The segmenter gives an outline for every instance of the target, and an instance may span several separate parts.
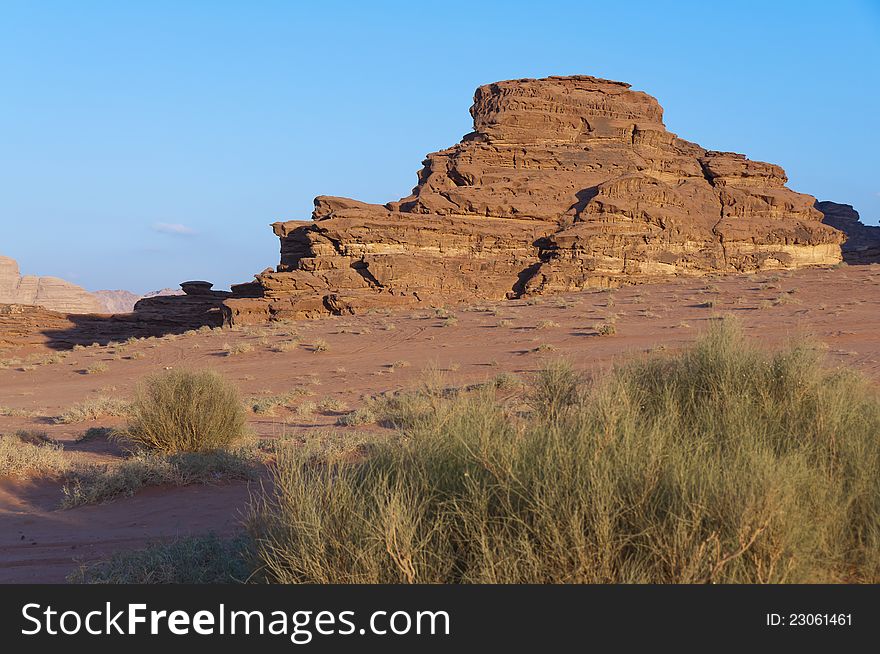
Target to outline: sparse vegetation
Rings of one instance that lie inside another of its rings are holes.
[[[127,414],[130,408],[130,403],[108,396],[101,396],[94,399],[89,399],[70,407],[59,416],[54,419],[56,423],[69,424],[98,419],[105,417],[123,416]]]
[[[602,323],[599,323],[593,326],[593,330],[597,335],[602,336],[611,336],[616,334],[616,328],[614,322],[606,322]]]
[[[358,426],[366,424],[371,424],[377,422],[377,417],[371,406],[364,406],[343,415],[337,419],[337,425],[344,426]]]
[[[230,356],[252,352],[254,349],[253,345],[244,341],[240,341],[233,344],[225,343],[223,344],[222,349],[226,352],[227,356]]]
[[[318,408],[315,402],[307,401],[298,405],[294,411],[297,417],[303,419],[307,419],[313,417]]]
[[[103,362],[97,362],[85,368],[85,374],[98,374],[108,371],[108,365]]]
[[[347,409],[346,403],[338,398],[330,397],[325,397],[318,405],[318,410],[323,413],[333,413],[342,412]]]
[[[299,339],[295,339],[293,340],[287,340],[279,342],[273,345],[271,349],[274,352],[278,353],[287,352],[295,350],[299,347]]]
[[[80,505],[107,502],[122,496],[129,496],[146,486],[167,485],[182,486],[194,484],[213,483],[224,480],[239,479],[250,479],[256,475],[258,460],[253,451],[241,449],[232,451],[218,450],[207,452],[184,452],[168,455],[139,452],[115,464],[80,466],[69,471],[63,490],[64,496],[62,507],[69,508]]]
[[[65,457],[61,446],[49,440],[42,434],[21,431],[13,435],[0,435],[0,478],[30,475],[57,475],[65,472],[70,466],[69,461]]]
[[[320,353],[328,351],[330,347],[329,343],[323,338],[319,338],[313,343],[312,348],[313,353]]]
[[[696,345],[675,355],[655,355],[622,365],[588,386],[564,363],[552,363],[531,385],[528,413],[497,401],[491,385],[471,392],[446,392],[436,388],[387,399],[380,408],[401,434],[357,459],[305,456],[296,448],[279,448],[271,495],[254,506],[251,527],[261,570],[272,582],[353,583],[613,583],[624,582],[687,583],[880,582],[880,399],[875,388],[852,372],[825,370],[818,350],[800,344],[773,354],[757,349],[727,320],[715,323]]]
[[[0,406],[0,416],[9,417],[35,417],[39,415],[39,412],[32,411],[24,409],[18,409],[5,406]]]
[[[495,387],[500,390],[507,390],[517,388],[522,385],[522,379],[511,373],[504,372],[497,375],[492,381]]]
[[[148,451],[170,454],[181,452],[206,452],[230,446],[245,434],[245,413],[236,388],[214,371],[197,372],[173,370],[148,377],[139,387],[131,407],[127,438],[138,447]]]
[[[251,542],[244,536],[222,539],[214,535],[182,538],[166,543],[154,543],[143,549],[117,553],[106,559],[82,566],[67,578],[68,583],[119,584],[173,584],[240,583],[246,581],[250,574]]]
[[[287,406],[292,402],[294,398],[312,393],[305,388],[297,388],[290,392],[282,394],[259,396],[255,396],[249,399],[246,404],[255,414],[266,415],[273,415],[276,407]]]

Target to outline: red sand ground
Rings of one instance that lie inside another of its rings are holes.
[[[56,424],[51,420],[73,404],[102,396],[128,398],[143,375],[170,368],[214,368],[236,383],[244,396],[276,395],[306,385],[314,395],[294,400],[293,405],[333,398],[354,409],[373,394],[413,386],[427,366],[441,369],[452,386],[480,381],[504,372],[528,375],[550,358],[564,357],[586,371],[597,373],[615,361],[661,347],[671,351],[693,340],[714,316],[730,314],[740,317],[747,333],[772,346],[793,338],[812,337],[826,344],[829,365],[855,368],[880,381],[880,265],[783,273],[695,279],[602,292],[586,292],[546,298],[448,308],[455,317],[451,322],[431,309],[305,321],[270,327],[214,331],[138,341],[114,357],[112,347],[95,346],[69,353],[63,361],[25,370],[16,365],[0,370],[0,407],[32,412],[29,417],[0,416],[0,434],[22,429],[41,430],[61,442],[71,442],[89,427],[120,424],[115,418],[72,424]],[[163,538],[210,532],[225,534],[237,528],[251,492],[247,483],[171,488],[153,488],[107,504],[58,510],[61,493],[58,479],[0,479],[0,582],[61,582],[77,563]],[[251,416],[254,433],[268,437],[299,432],[318,433],[332,427],[339,413],[329,412],[301,419],[293,409],[279,409],[274,416]],[[85,460],[112,461],[120,453],[101,441],[70,448]],[[50,349],[32,344],[0,351],[0,358],[9,359]],[[301,344],[290,351],[274,352],[272,347],[294,335],[302,336]],[[593,327],[613,319],[617,333],[599,337]],[[254,350],[227,356],[223,347],[247,342]],[[86,375],[82,371],[101,361],[108,370]],[[312,346],[321,337],[329,346],[326,352],[314,352]],[[144,358],[127,358],[139,351]]]

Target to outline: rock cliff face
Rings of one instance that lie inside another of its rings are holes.
[[[852,264],[880,263],[880,227],[866,225],[861,222],[859,214],[852,205],[835,203],[830,201],[816,202],[816,207],[824,216],[823,222],[845,233],[846,241],[842,247],[843,260]]]
[[[0,256],[0,303],[39,306],[56,312],[82,314],[103,312],[103,307],[97,298],[83,288],[61,279],[53,277],[21,276],[17,262],[9,257]]]
[[[254,282],[233,287],[234,298],[225,301],[226,320],[242,322],[356,312],[375,306],[423,302],[438,303],[470,298],[492,299],[645,282],[668,276],[794,268],[840,262],[842,233],[824,224],[813,197],[790,191],[783,168],[730,153],[708,151],[665,130],[662,108],[654,98],[623,83],[582,76],[504,81],[478,88],[471,109],[475,130],[453,147],[427,156],[411,196],[381,206],[326,195],[316,198],[312,222],[290,221],[272,225],[281,242],[281,261],[277,268],[257,275]]]

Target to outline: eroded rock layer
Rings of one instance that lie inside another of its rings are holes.
[[[0,303],[39,306],[53,311],[82,314],[103,312],[104,308],[98,298],[81,287],[59,278],[42,276],[21,276],[17,262],[9,257],[0,256]]]
[[[840,262],[842,233],[824,224],[813,197],[786,189],[786,173],[777,165],[751,161],[739,154],[708,151],[665,130],[662,108],[654,98],[623,83],[582,76],[504,81],[478,88],[471,109],[475,129],[454,147],[428,155],[411,196],[381,206],[326,195],[316,198],[312,222],[290,221],[272,225],[281,242],[281,265],[232,290],[235,297],[224,302],[227,321],[240,322],[363,311],[372,307],[422,302],[439,303],[471,298],[492,299],[652,281],[665,276],[796,268]]]
[[[880,262],[880,227],[866,225],[861,222],[859,214],[852,205],[836,203],[831,201],[816,202],[816,207],[824,216],[823,222],[843,232],[846,236],[846,241],[842,247],[844,261],[851,264],[867,264]]]

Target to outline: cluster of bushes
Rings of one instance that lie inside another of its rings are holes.
[[[245,412],[235,387],[214,372],[169,371],[149,377],[139,387],[134,401],[124,405],[129,420],[124,430],[102,430],[124,442],[130,452],[121,462],[103,465],[79,463],[64,452],[62,445],[42,436],[22,432],[14,435],[0,435],[0,476],[50,475],[63,477],[63,508],[106,501],[119,496],[132,494],[144,486],[165,484],[180,485],[211,482],[220,479],[240,479],[254,477],[261,461],[255,449],[237,446],[246,434]],[[83,416],[91,411],[106,414],[105,403],[122,404],[108,398],[83,410]],[[88,438],[94,430],[89,430],[83,438]]]
[[[549,366],[538,376],[528,394],[528,408],[498,401],[491,387],[455,395],[427,390],[399,401],[393,421],[401,437],[375,446],[366,457],[304,457],[294,448],[279,449],[271,493],[254,506],[250,527],[260,574],[271,583],[717,583],[880,582],[880,403],[875,388],[853,372],[826,370],[817,351],[803,344],[770,354],[749,343],[734,325],[725,321],[712,328],[695,346],[675,356],[655,356],[620,366],[590,385],[563,362]]]
[[[350,425],[379,420],[396,434],[351,453],[280,444],[276,449],[272,485],[252,506],[246,539],[191,539],[112,558],[74,576],[77,581],[267,581],[273,583],[771,583],[880,582],[880,398],[875,387],[852,371],[826,369],[819,349],[800,343],[774,353],[757,348],[731,321],[719,321],[692,347],[673,355],[656,354],[618,366],[600,379],[587,381],[564,362],[551,363],[528,384],[503,397],[498,383],[454,391],[430,382],[416,392],[387,397],[371,405],[369,414],[340,420]],[[185,483],[216,474],[212,461],[235,474],[247,474],[234,450],[246,427],[242,404],[233,388],[214,373],[173,372],[148,379],[131,405],[127,437],[139,452],[130,458],[135,482],[124,468],[70,488],[71,504],[121,493],[147,479]]]

